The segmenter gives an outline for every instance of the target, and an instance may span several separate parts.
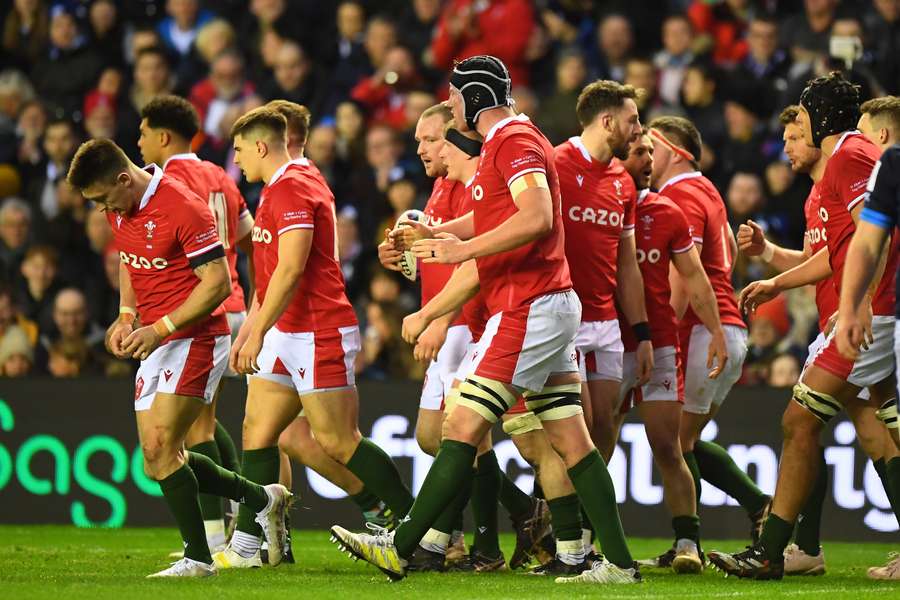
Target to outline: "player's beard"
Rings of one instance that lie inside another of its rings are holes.
[[[621,132],[621,130],[617,127],[608,139],[608,144],[614,157],[620,160],[625,160],[629,157],[630,141]]]

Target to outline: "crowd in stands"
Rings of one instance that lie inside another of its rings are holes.
[[[220,164],[235,178],[253,211],[260,187],[244,183],[232,161],[228,130],[242,113],[277,97],[307,105],[314,118],[306,153],[326,176],[337,201],[340,255],[349,294],[365,327],[363,378],[421,377],[423,371],[399,336],[401,317],[417,305],[417,289],[377,266],[374,249],[382,233],[406,208],[422,207],[432,188],[416,155],[413,128],[423,109],[447,97],[447,74],[455,60],[475,54],[494,54],[509,65],[517,109],[529,115],[555,144],[580,133],[573,106],[583,85],[597,78],[612,78],[648,90],[639,108],[644,122],[662,114],[684,114],[696,123],[703,136],[702,168],[720,188],[734,228],[750,218],[761,224],[772,240],[792,248],[802,248],[808,177],[792,173],[782,153],[779,109],[796,101],[808,78],[840,68],[863,88],[863,97],[900,92],[900,0],[335,0],[0,0],[0,375],[130,375],[134,365],[113,360],[103,349],[103,331],[118,313],[118,258],[106,220],[65,183],[68,162],[80,142],[91,137],[112,138],[138,163],[139,110],[156,95],[174,93],[190,99],[201,117],[202,133],[193,141],[200,157]],[[803,289],[765,307],[751,322],[751,352],[744,378],[750,384],[792,385],[816,325],[812,295]],[[763,263],[740,259],[734,273],[736,289],[767,274]]]

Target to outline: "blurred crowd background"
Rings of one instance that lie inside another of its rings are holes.
[[[649,90],[640,108],[644,122],[664,113],[683,115],[696,122],[704,141],[702,168],[721,189],[733,228],[750,218],[761,224],[774,242],[801,249],[804,227],[803,204],[811,184],[806,176],[793,174],[783,154],[777,115],[783,106],[796,102],[808,79],[838,68],[861,86],[864,98],[900,92],[900,0],[311,0],[0,0],[0,376],[131,376],[135,365],[113,360],[103,349],[103,331],[118,314],[118,258],[106,220],[64,182],[70,158],[81,141],[93,137],[111,137],[140,165],[137,143],[140,109],[154,96],[171,92],[189,98],[201,116],[202,132],[194,142],[198,154],[227,168],[254,210],[260,187],[246,184],[233,164],[227,131],[242,112],[278,97],[307,105],[314,116],[307,152],[331,184],[337,203],[341,261],[348,290],[366,333],[359,375],[374,378],[421,378],[423,371],[399,336],[401,319],[418,304],[416,287],[377,266],[374,246],[403,210],[422,207],[432,188],[416,155],[413,129],[422,110],[447,96],[447,73],[455,60],[483,52],[501,57],[510,68],[516,109],[529,115],[555,144],[580,133],[573,108],[580,89],[595,78],[611,78]],[[743,379],[745,384],[793,385],[817,321],[812,290],[797,290],[760,309],[751,322],[751,347]],[[734,272],[736,289],[767,274],[762,263],[741,258]]]

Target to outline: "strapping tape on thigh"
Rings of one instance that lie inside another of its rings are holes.
[[[502,416],[516,402],[516,396],[506,388],[503,383],[472,374],[459,387],[459,397],[456,404],[465,406],[477,412],[492,424],[500,420]]]
[[[793,389],[793,400],[805,408],[824,423],[828,423],[833,417],[839,413],[841,409],[841,405],[833,396],[812,390],[808,385],[801,382],[795,385]]]
[[[888,429],[896,429],[900,428],[900,421],[898,421],[898,401],[896,397],[890,399],[881,405],[881,406],[876,412],[878,419],[882,421]]]
[[[540,419],[532,412],[521,414],[503,422],[503,430],[506,434],[511,436],[524,434],[529,432],[543,429]]]
[[[581,399],[581,383],[572,383],[555,386],[546,386],[540,392],[534,393],[529,391],[524,394],[526,407],[536,415],[541,421],[558,420],[582,414]]]
[[[445,415],[449,415],[457,404],[459,400],[460,396],[460,391],[459,393],[460,386],[451,389],[448,393],[444,398],[444,406],[443,410]]]

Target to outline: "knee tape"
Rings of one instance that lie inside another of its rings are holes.
[[[496,423],[502,416],[516,402],[516,396],[503,383],[475,375],[470,375],[459,387],[459,397],[457,401],[458,405],[467,407],[478,413],[492,424]]]
[[[833,417],[839,413],[841,409],[841,405],[833,396],[812,390],[809,386],[801,382],[795,385],[793,389],[793,400],[802,406],[824,423],[828,423]]]
[[[518,415],[508,420],[504,421],[503,426],[503,431],[510,436],[521,435],[529,432],[543,429],[540,419],[533,413],[530,412]]]
[[[542,421],[558,420],[582,414],[580,397],[581,393],[581,383],[576,383],[553,386],[546,386],[540,392],[534,393],[529,391],[524,394],[526,407],[531,411]]]
[[[900,428],[900,421],[898,421],[898,403],[897,398],[891,398],[883,404],[881,406],[876,412],[878,419],[881,420],[888,429],[896,429]]]

